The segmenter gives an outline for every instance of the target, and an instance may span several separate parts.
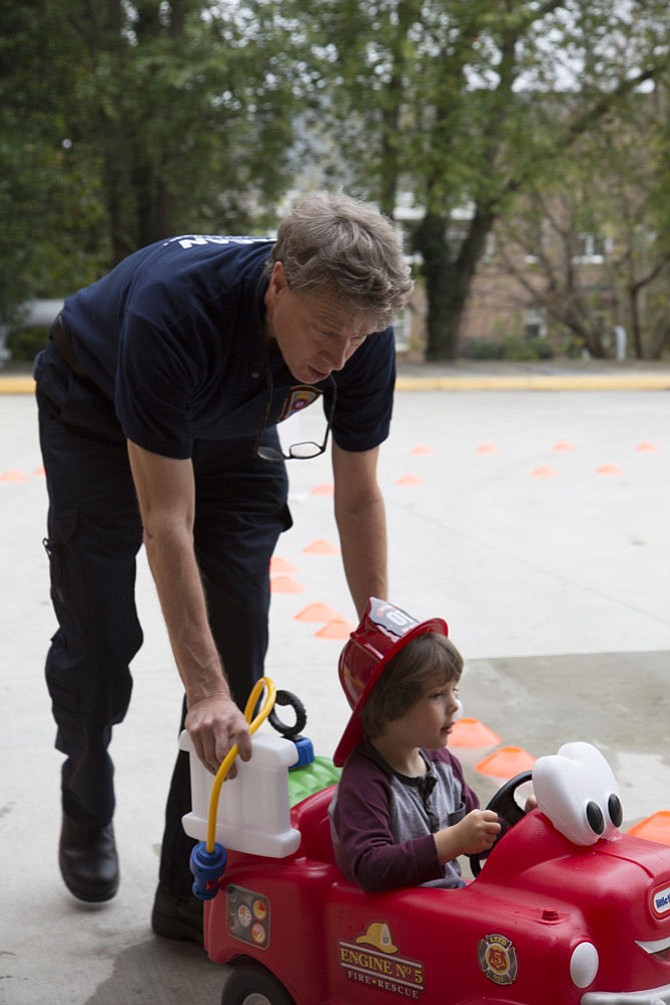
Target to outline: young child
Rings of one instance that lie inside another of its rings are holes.
[[[342,651],[339,666],[340,681],[354,710],[334,755],[335,765],[345,764],[330,811],[336,862],[347,877],[369,891],[380,891],[406,885],[427,885],[453,888],[465,886],[457,860],[458,855],[480,853],[490,849],[501,829],[496,813],[479,809],[478,797],[465,781],[460,763],[447,749],[449,735],[460,708],[457,694],[464,661],[448,636],[447,623],[437,618],[421,623],[392,605],[372,597],[361,622]]]

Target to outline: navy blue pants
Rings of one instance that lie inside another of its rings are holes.
[[[52,603],[59,624],[46,659],[46,678],[57,728],[56,748],[66,755],[62,770],[62,810],[76,820],[100,827],[111,821],[115,806],[113,764],[108,751],[113,727],[124,719],[133,689],[130,664],[143,642],[135,604],[136,557],[142,542],[142,526],[129,466],[126,443],[110,402],[93,386],[73,373],[51,344],[38,356],[35,367],[41,445],[49,499],[47,549],[50,565]],[[229,443],[198,441],[193,457],[196,485],[195,548],[207,599],[210,624],[236,702],[243,708],[253,683],[261,676],[268,643],[269,563],[279,534],[290,526],[285,466],[253,459],[250,441]],[[194,842],[184,834],[180,818],[191,809],[188,755],[179,751],[168,797],[159,878],[176,893],[187,895],[191,887],[189,856]]]

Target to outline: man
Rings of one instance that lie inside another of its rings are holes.
[[[80,900],[101,902],[115,896],[120,874],[112,823],[115,802],[112,763],[108,751],[113,726],[125,717],[132,686],[129,664],[143,642],[134,602],[135,557],[143,540],[185,693],[183,720],[201,760],[213,773],[235,741],[244,760],[252,754],[248,728],[240,709],[262,671],[268,642],[269,564],[279,533],[288,528],[287,475],[275,425],[297,408],[322,397],[327,423],[322,442],[288,447],[288,457],[307,458],[323,452],[331,429],[336,515],[346,577],[359,617],[370,595],[386,597],[386,542],[384,508],[376,477],[378,447],[388,435],[395,375],[392,318],[410,297],[412,285],[394,229],[375,209],[346,196],[318,193],[303,200],[280,225],[276,242],[249,238],[188,236],[162,241],[134,253],[97,282],[69,297],[35,366],[41,442],[49,495],[48,536],[52,599],[59,624],[47,657],[46,674],[57,727],[56,747],[64,753],[59,863],[66,886]],[[182,833],[181,817],[190,807],[187,757],[178,756],[168,799],[153,928],[161,936],[200,940],[202,907],[190,895],[189,853],[193,843]]]

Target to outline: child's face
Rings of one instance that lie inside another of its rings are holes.
[[[403,716],[387,724],[386,736],[392,737],[407,747],[422,747],[426,749],[438,749],[446,747],[460,706],[458,699],[458,679],[443,683],[433,683],[426,687],[422,696]]]

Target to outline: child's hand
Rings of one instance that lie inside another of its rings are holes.
[[[501,829],[497,814],[490,810],[473,810],[453,827],[459,831],[459,839],[462,846],[461,854],[471,855],[481,853],[490,849],[494,843]]]
[[[434,837],[439,858],[442,863],[452,860],[463,854],[472,855],[477,854],[490,850],[500,832],[501,828],[497,814],[491,810],[478,810],[472,811],[456,824],[438,831]]]

